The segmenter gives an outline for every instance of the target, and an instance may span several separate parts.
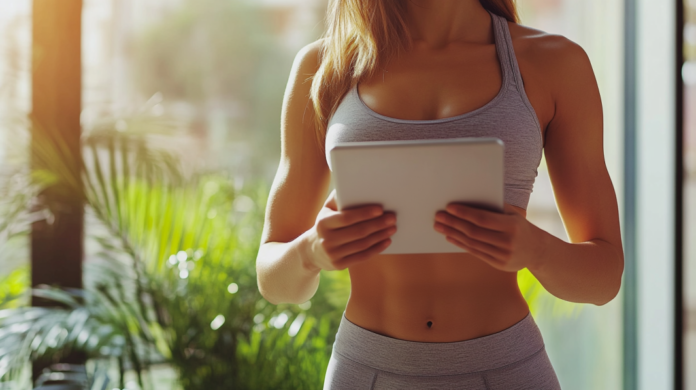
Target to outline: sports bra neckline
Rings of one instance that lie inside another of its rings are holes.
[[[387,116],[379,113],[370,108],[361,97],[359,93],[359,83],[355,83],[350,91],[354,96],[364,110],[372,116],[382,120],[404,124],[436,124],[458,120],[479,114],[484,111],[497,105],[507,92],[507,87],[510,80],[510,71],[505,64],[506,58],[502,58],[501,53],[502,49],[505,45],[504,41],[505,37],[501,35],[500,29],[496,27],[496,17],[493,13],[489,12],[491,19],[491,27],[494,33],[494,44],[496,48],[496,55],[502,76],[501,85],[499,90],[495,97],[482,106],[467,112],[453,116],[435,119],[428,119],[418,120],[404,119]]]

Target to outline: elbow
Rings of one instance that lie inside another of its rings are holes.
[[[257,283],[260,294],[266,301],[273,305],[278,305],[286,303],[295,303],[288,300],[287,297],[281,297],[281,295],[267,288],[263,285],[261,283]]]
[[[268,291],[268,289],[263,288],[261,284],[258,284],[259,290],[262,297],[272,305],[289,304],[300,304],[305,302],[310,299],[290,299],[286,296],[282,297],[275,295]]]
[[[257,286],[260,294],[265,300],[274,305],[278,305],[284,302],[275,295],[274,296],[272,289],[269,288],[267,280],[265,283],[261,275],[262,275],[257,265]]]
[[[623,276],[624,266],[623,256],[621,256],[618,262],[617,269],[613,272],[611,277],[607,285],[606,289],[606,293],[599,297],[598,301],[593,303],[598,306],[603,306],[612,301],[617,297],[620,292],[621,288],[622,280]]]
[[[278,305],[284,303],[278,293],[278,283],[273,283],[272,272],[273,267],[269,267],[264,261],[264,259],[261,254],[263,248],[260,248],[256,261],[256,271],[257,287],[260,294],[265,300],[274,305]]]
[[[599,297],[596,301],[591,303],[597,306],[603,306],[614,300],[618,295],[620,290],[620,281],[615,287],[613,284],[609,290],[608,288],[608,292]]]
[[[300,266],[298,257],[288,253],[287,246],[283,247],[277,246],[278,250],[274,253],[262,253],[273,249],[271,247],[265,251],[260,250],[256,260],[257,287],[261,296],[270,303],[274,305],[285,304],[301,304],[310,299],[316,293],[320,276],[319,272],[307,272]]]
[[[264,281],[261,277],[257,276],[257,286],[261,296],[272,305],[289,304],[301,304],[311,299],[311,296],[305,296],[299,292],[295,292],[289,291],[268,280]]]
[[[262,288],[260,284],[259,285],[259,291],[262,297],[267,301],[273,305],[278,305],[282,303],[282,302],[274,297],[268,293],[268,291]]]

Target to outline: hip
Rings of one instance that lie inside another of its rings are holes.
[[[361,389],[402,389],[407,388],[430,389],[470,389],[475,390],[502,389],[524,389],[555,390],[560,388],[556,375],[546,353],[542,336],[530,313],[525,318],[508,328],[490,335],[464,341],[441,343],[427,343],[402,340],[374,333],[351,322],[344,316],[341,321],[325,378],[324,390]]]

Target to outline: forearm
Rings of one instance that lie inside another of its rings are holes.
[[[598,239],[580,243],[568,243],[548,234],[544,254],[537,264],[528,268],[551,294],[563,300],[580,303],[592,303],[596,305],[603,305],[612,300],[619,292],[623,270],[623,256],[620,250],[608,242]]]
[[[315,294],[319,284],[320,272],[318,268],[311,268],[308,264],[306,256],[310,253],[308,246],[307,232],[289,243],[268,242],[262,245],[256,261],[257,279],[260,292],[265,299],[274,304],[285,303],[301,304],[307,301]]]

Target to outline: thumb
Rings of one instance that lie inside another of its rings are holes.
[[[332,210],[337,211],[336,197],[336,193],[335,188],[329,195],[324,205],[326,207],[331,209]]]

